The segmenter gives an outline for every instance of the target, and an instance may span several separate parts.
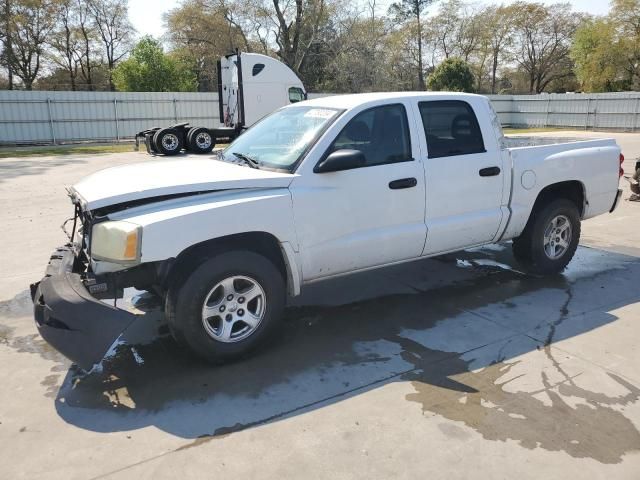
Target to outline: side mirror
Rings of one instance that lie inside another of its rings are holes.
[[[314,173],[326,173],[347,170],[361,167],[365,165],[366,161],[364,154],[360,150],[346,149],[340,149],[331,153],[314,168]]]

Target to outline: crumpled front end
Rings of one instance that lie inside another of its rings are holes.
[[[40,334],[50,345],[84,369],[88,370],[101,361],[108,350],[121,334],[138,317],[130,312],[115,307],[99,300],[90,294],[82,278],[83,264],[76,257],[70,244],[58,249],[52,254],[44,276],[41,281],[31,285],[35,321]]]

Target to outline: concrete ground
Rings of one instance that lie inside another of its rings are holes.
[[[640,478],[640,261],[640,203],[623,202],[617,212],[584,223],[582,245],[565,275],[541,279],[520,273],[507,245],[491,246],[319,284],[310,289],[287,310],[284,336],[248,361],[215,368],[194,361],[163,334],[161,314],[152,306],[126,334],[126,342],[91,375],[81,372],[41,340],[32,321],[28,284],[40,278],[51,250],[66,240],[58,227],[71,212],[63,187],[106,165],[153,160],[143,153],[0,160],[0,219],[3,253],[0,267],[0,478],[137,478],[405,478],[488,479]],[[627,157],[627,172],[640,152],[640,135],[615,134]]]

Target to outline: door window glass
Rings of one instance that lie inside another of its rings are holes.
[[[290,103],[294,103],[299,102],[305,100],[305,96],[304,92],[301,88],[297,87],[290,87],[288,91]]]
[[[412,160],[409,128],[405,109],[403,105],[395,104],[371,108],[355,116],[343,129],[334,141],[328,153],[342,149],[352,149],[361,151],[365,157],[367,166],[393,163]]]
[[[470,105],[463,101],[430,101],[418,103],[426,137],[429,158],[434,158],[479,153],[485,152],[484,142],[476,116]]]

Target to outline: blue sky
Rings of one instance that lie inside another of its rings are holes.
[[[148,34],[157,37],[161,36],[164,32],[162,18],[163,13],[177,6],[180,2],[173,0],[129,0],[129,12],[131,21],[141,35]],[[609,6],[609,0],[569,0],[576,10],[598,15],[607,13]],[[380,5],[380,12],[386,10],[386,5],[390,4],[394,0],[378,0],[377,4]],[[507,0],[503,2],[493,2],[487,1],[481,2],[486,4],[513,3]],[[558,0],[542,0],[543,3],[549,4],[558,3]]]

